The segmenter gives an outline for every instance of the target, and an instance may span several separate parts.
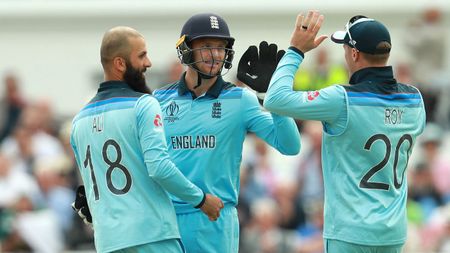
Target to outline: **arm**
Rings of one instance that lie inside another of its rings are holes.
[[[317,12],[309,11],[307,18],[300,14],[297,18],[296,26],[292,35],[291,41],[291,45],[278,65],[276,70],[271,80],[264,104],[267,110],[280,114],[300,119],[318,120],[331,124],[346,113],[346,103],[345,92],[342,87],[336,86],[327,88],[317,91],[301,92],[293,91],[294,76],[304,58],[304,53],[317,47],[327,36],[321,36],[316,39],[317,34],[323,21],[323,16]]]
[[[141,147],[149,176],[159,184],[167,191],[184,201],[198,208],[201,208],[210,218],[215,220],[219,215],[219,211],[223,206],[221,200],[208,194],[206,195],[196,186],[187,179],[178,169],[170,159],[168,152],[164,131],[162,124],[161,111],[159,104],[153,97],[147,95],[140,98],[136,105],[138,131],[139,139],[141,143]],[[208,213],[216,213],[211,217]]]
[[[242,108],[245,125],[247,130],[255,133],[259,137],[264,140],[270,145],[276,149],[281,153],[287,155],[296,155],[300,150],[300,135],[293,119],[275,114],[266,112],[262,110],[255,95],[247,90],[244,90],[242,100]]]
[[[340,86],[333,86],[322,89],[318,91],[293,91],[294,76],[303,58],[297,49],[291,47],[287,51],[285,55],[280,62],[272,78],[264,103],[264,107],[270,111],[278,114],[305,120],[317,120],[332,124],[342,113],[345,113],[346,104],[345,91]]]
[[[76,191],[75,200],[72,204],[72,209],[76,212],[86,225],[88,225],[92,227],[92,217],[87,201],[87,199],[84,185],[79,185]],[[72,133],[70,137],[70,142],[78,168],[82,168],[81,165],[79,158],[78,152],[76,148],[75,143],[73,139],[73,127],[72,129]]]

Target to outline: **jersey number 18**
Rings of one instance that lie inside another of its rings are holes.
[[[127,193],[130,189],[132,184],[132,179],[130,174],[128,170],[124,165],[120,164],[122,158],[122,154],[121,149],[118,143],[112,139],[108,139],[104,144],[102,150],[102,156],[105,163],[109,166],[107,170],[106,175],[107,186],[110,191],[115,194],[119,195]],[[89,167],[94,190],[95,200],[99,200],[99,193],[96,179],[92,162],[90,145],[88,145],[86,151],[86,157],[84,161],[84,166],[85,168]],[[112,182],[112,173],[115,169],[119,169],[124,173],[126,181],[125,185],[121,190],[115,187]],[[110,145],[115,149],[117,157],[114,162],[108,157],[107,150]]]

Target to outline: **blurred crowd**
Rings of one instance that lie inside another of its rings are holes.
[[[19,77],[9,72],[3,77],[4,93],[0,103],[0,252],[56,252],[93,250],[93,230],[79,219],[71,207],[75,194],[75,189],[81,182],[78,170],[70,145],[71,118],[56,117],[50,102],[43,100],[34,100],[24,96]],[[321,145],[322,127],[319,121],[298,121],[298,127],[302,134],[302,149],[299,155],[290,157],[281,155],[255,136],[249,135],[245,142],[241,168],[241,187],[238,207],[241,229],[240,253],[323,253],[322,227],[323,223],[323,185],[321,163]],[[447,29],[441,25],[442,13],[437,9],[428,9],[405,29],[405,41],[410,59],[394,64],[395,77],[401,82],[412,84],[420,89],[425,100],[427,116],[427,125],[410,158],[407,171],[407,178],[409,186],[408,205],[409,232],[405,252],[450,252],[450,99],[450,86],[449,69],[445,62]],[[295,79],[294,88],[298,90],[315,90],[337,83],[347,83],[348,77],[344,65],[330,62],[327,50],[318,50],[312,63],[300,69]],[[172,64],[167,75],[168,83],[178,78],[184,68],[179,64]]]

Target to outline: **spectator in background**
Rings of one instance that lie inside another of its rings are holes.
[[[343,65],[331,63],[329,60],[329,56],[328,52],[325,48],[321,48],[316,52],[315,57],[315,62],[312,68],[307,69],[305,68],[299,69],[295,75],[294,84],[294,90],[309,91],[318,90],[329,86],[338,83],[345,83],[348,79],[348,75],[347,71]]]
[[[44,132],[49,135],[54,136],[56,137],[58,133],[57,132],[57,128],[53,110],[50,99],[38,99],[34,104],[34,105],[36,109],[39,113],[39,118],[40,124],[39,128]]]
[[[32,143],[32,135],[30,131],[26,128],[21,125],[17,125],[15,129],[12,136],[9,136],[0,146],[0,152],[2,152],[8,157],[11,162],[17,169],[27,173],[31,174],[34,159],[34,155]]]
[[[181,76],[184,72],[185,71],[185,67],[181,64],[179,60],[176,60],[171,63],[168,69],[167,78],[167,79],[164,83],[166,84],[175,82],[179,80]]]
[[[421,147],[423,151],[421,154],[423,155],[423,162],[429,166],[433,182],[432,183],[436,189],[437,193],[442,196],[444,203],[450,203],[450,160],[448,156],[443,152],[442,147],[443,147],[444,133],[442,129],[439,125],[432,123],[428,123],[424,131],[424,133],[421,139]]]
[[[284,229],[290,230],[294,230],[301,226],[305,225],[306,219],[306,215],[301,200],[297,198],[297,192],[298,186],[296,181],[292,178],[278,181],[274,192],[273,197],[277,204],[279,211],[279,226]]]
[[[12,74],[7,74],[4,79],[5,89],[5,96],[1,99],[0,104],[0,143],[8,136],[12,133],[19,119],[20,115],[22,111],[25,106],[25,102],[20,91],[18,82],[17,77]]]
[[[405,34],[405,45],[409,53],[412,70],[413,79],[418,83],[414,84],[420,89],[423,97],[427,114],[427,121],[439,122],[443,126],[450,127],[450,105],[448,101],[448,97],[450,93],[450,79],[449,70],[446,66],[446,49],[448,33],[448,29],[442,24],[443,16],[441,10],[436,7],[430,7],[425,9],[419,19],[411,22]]]
[[[410,63],[402,62],[400,63],[398,63],[395,68],[395,72],[396,78],[398,82],[403,83],[413,84],[418,83],[413,79],[412,72],[412,71]]]
[[[297,171],[298,185],[298,199],[304,203],[305,209],[309,209],[309,205],[312,203],[322,202],[324,197],[324,193],[323,178],[321,156],[322,132],[322,124],[318,121],[304,121],[303,126],[304,140],[309,145],[305,145],[305,151],[301,154]]]
[[[256,199],[266,197],[272,196],[275,188],[276,180],[276,175],[275,173],[277,168],[274,168],[269,156],[269,147],[267,143],[253,134],[247,136],[253,139],[253,145],[254,151],[252,155],[251,162],[249,162],[241,169],[243,169],[242,173],[245,173],[246,182],[243,188],[241,188],[242,192],[242,196],[249,204],[253,203]]]
[[[296,238],[295,232],[281,229],[279,226],[279,220],[280,214],[277,203],[273,200],[269,198],[261,198],[254,202],[251,207],[252,219],[250,224],[242,231],[244,240],[241,245],[239,252],[244,253],[289,253],[294,252],[296,242],[295,238]]]
[[[431,215],[434,210],[439,206],[443,204],[442,197],[437,190],[433,181],[431,167],[426,163],[418,164],[412,171],[410,180],[411,182],[411,186],[408,193],[410,198],[419,204],[421,211],[423,215],[423,222],[427,222]]]
[[[48,117],[45,117],[46,113],[42,111],[41,107],[32,104],[27,106],[22,112],[16,129],[13,136],[7,137],[0,146],[0,151],[7,155],[12,161],[14,163],[22,164],[21,167],[31,173],[33,162],[40,159],[54,158],[59,157],[64,154],[63,147],[57,138],[51,135],[46,132],[44,126],[48,124]]]
[[[297,242],[296,253],[323,253],[324,248],[324,244],[322,236],[323,232],[323,221],[324,223],[323,214],[323,201],[317,201],[317,202],[309,204],[308,209],[306,209],[307,219],[307,223],[298,228]]]
[[[36,162],[34,168],[34,174],[40,188],[42,197],[40,200],[44,206],[46,206],[54,212],[58,221],[58,224],[65,237],[67,238],[69,232],[72,227],[74,214],[71,205],[74,199],[75,193],[69,186],[69,172],[71,168],[70,159],[64,156],[60,156],[62,157],[49,159],[42,159]]]
[[[40,190],[36,181],[31,175],[15,168],[11,164],[6,156],[0,154],[0,193],[0,218],[2,225],[0,228],[0,251],[11,252],[16,252],[29,251],[47,253],[59,253],[63,248],[62,234],[59,228],[57,219],[52,210],[48,209],[45,203],[39,203]]]
[[[68,176],[67,174],[68,185],[71,189],[76,190],[77,186],[83,183],[80,174],[78,172],[78,168],[70,142],[70,138],[72,125],[72,120],[67,120],[61,124],[58,133],[58,138],[61,143],[63,147],[64,152],[64,156],[69,159],[69,167],[67,170]]]
[[[22,197],[26,196],[29,198],[38,194],[39,190],[36,180],[30,175],[20,170],[15,169],[8,158],[4,154],[0,153],[0,209],[9,208],[13,207]]]
[[[447,28],[443,25],[442,20],[443,15],[440,9],[435,7],[429,7],[424,10],[420,18],[411,22],[407,30],[405,45],[410,52],[411,57],[414,57],[413,64],[413,70],[414,78],[421,83],[428,84],[438,82],[442,82],[442,71],[444,70],[446,62],[445,55],[446,57],[445,51],[448,32]]]

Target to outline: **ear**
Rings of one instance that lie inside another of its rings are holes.
[[[359,60],[360,56],[360,54],[358,50],[354,48],[350,49],[353,51],[351,53],[353,61],[356,62]]]
[[[114,69],[116,69],[121,72],[122,72],[122,73],[126,71],[126,65],[125,60],[121,57],[115,57],[113,60],[113,65]]]

